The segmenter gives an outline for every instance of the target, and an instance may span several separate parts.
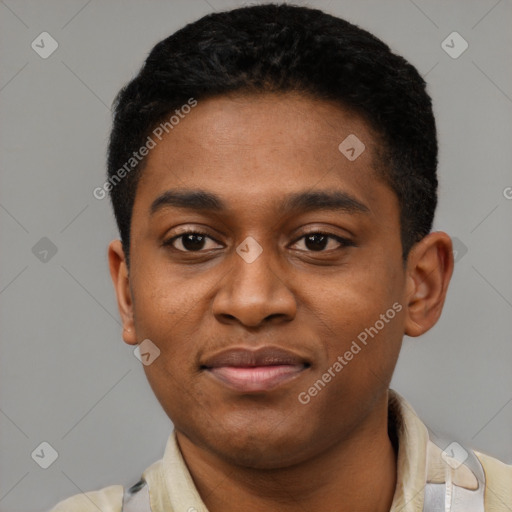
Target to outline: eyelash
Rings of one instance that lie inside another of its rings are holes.
[[[167,240],[162,243],[163,246],[169,246],[179,252],[184,253],[200,253],[204,250],[192,251],[177,249],[173,246],[174,241],[191,234],[202,236],[214,241],[220,243],[206,233],[194,230],[190,230],[181,233]],[[322,231],[310,231],[302,235],[293,242],[294,244],[305,237],[313,235],[326,235],[328,238],[336,240],[343,247],[348,247],[356,245],[350,240],[343,237]],[[306,250],[302,252],[321,253],[331,252],[326,250],[316,251]]]

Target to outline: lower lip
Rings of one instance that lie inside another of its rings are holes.
[[[246,367],[219,367],[207,369],[213,376],[235,390],[247,392],[268,391],[297,377],[305,368],[303,365],[276,365],[274,366]]]

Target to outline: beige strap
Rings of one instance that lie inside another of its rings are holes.
[[[427,452],[431,459],[429,463],[429,477],[425,488],[423,512],[484,512],[485,473],[481,464],[474,451],[457,443],[452,443],[434,436],[429,430],[430,440],[437,446],[433,447],[429,446]]]
[[[123,497],[123,505],[122,512],[151,512],[149,492],[149,488],[147,482],[142,479],[133,486],[125,491]]]

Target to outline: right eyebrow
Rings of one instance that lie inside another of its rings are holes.
[[[168,190],[156,198],[152,203],[150,209],[150,217],[165,207],[174,207],[191,209],[196,210],[201,210],[220,211],[226,209],[226,205],[217,195],[201,190]]]

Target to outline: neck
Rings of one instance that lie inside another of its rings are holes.
[[[245,511],[288,512],[300,510],[335,510],[339,512],[386,512],[390,510],[396,484],[396,454],[388,434],[386,401],[385,410],[379,411],[379,428],[358,428],[356,433],[332,445],[329,449],[318,455],[293,466],[279,469],[254,469],[233,464],[202,448],[195,445],[177,429],[176,433],[180,448],[197,488],[209,512],[233,512],[241,509]]]

